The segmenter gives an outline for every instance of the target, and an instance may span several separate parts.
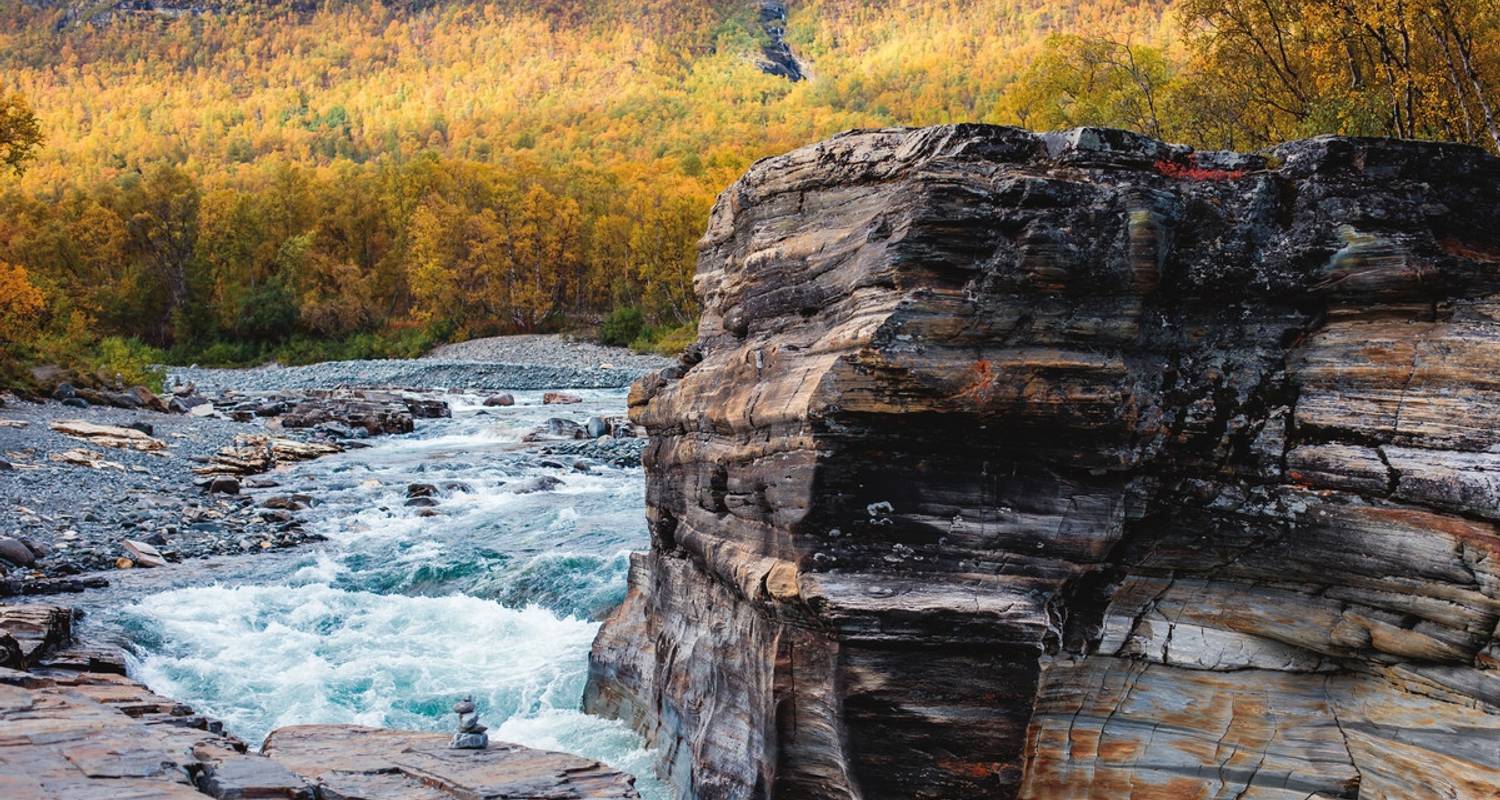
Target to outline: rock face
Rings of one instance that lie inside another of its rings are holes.
[[[630,593],[596,640],[586,707],[627,720],[650,737],[682,798],[1495,798],[1500,779],[1500,162],[1468,147],[1329,137],[1285,144],[1264,157],[1189,151],[1123,132],[1092,129],[1042,136],[1006,128],[963,126],[851,133],[759,164],[719,199],[702,245],[696,286],[704,307],[698,345],[676,366],[641,380],[631,395],[631,418],[652,436],[645,455],[652,551],[633,562]]]

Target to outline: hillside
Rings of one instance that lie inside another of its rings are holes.
[[[0,261],[19,267],[47,299],[28,337],[60,351],[110,334],[178,348],[178,356],[242,361],[276,349],[293,360],[326,353],[311,340],[354,341],[346,354],[417,347],[431,340],[500,332],[557,329],[624,308],[639,309],[647,341],[696,317],[690,282],[698,240],[714,196],[756,160],[850,128],[981,120],[1042,129],[1088,123],[1127,127],[1200,146],[1249,148],[1322,130],[1468,140],[1492,146],[1496,13],[1489,2],[1453,9],[1443,0],[1424,0],[1395,22],[1377,0],[1347,0],[1348,17],[1310,16],[1302,3],[1262,4],[1012,0],[853,0],[669,2],[258,2],[149,0],[6,3],[0,30],[0,71],[36,112],[47,140],[25,174],[0,189]],[[1381,49],[1389,36],[1426,25],[1439,37],[1395,67]],[[1297,38],[1293,64],[1256,59],[1260,39],[1286,34]],[[627,314],[626,339],[640,327]]]

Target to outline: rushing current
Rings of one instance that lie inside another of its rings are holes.
[[[603,613],[623,599],[629,550],[646,548],[642,470],[589,461],[579,470],[574,457],[544,455],[521,438],[552,416],[574,419],[623,413],[624,389],[581,391],[582,405],[543,406],[540,393],[516,393],[516,406],[484,409],[476,396],[449,395],[453,419],[418,420],[416,433],[370,440],[373,446],[284,468],[269,475],[280,487],[255,490],[259,497],[296,492],[312,495],[316,505],[300,513],[307,528],[328,538],[323,544],[285,553],[238,558],[200,568],[174,567],[176,588],[131,592],[92,604],[89,627],[123,630],[133,655],[132,673],[150,687],[224,721],[228,730],[256,746],[273,728],[298,723],[348,723],[423,730],[451,730],[454,700],[472,692],[493,739],[589,756],[636,775],[644,798],[665,798],[642,741],[624,725],[580,712],[589,648]],[[406,505],[408,486],[417,482],[439,486],[436,516]]]

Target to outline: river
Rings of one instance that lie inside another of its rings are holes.
[[[518,392],[513,407],[484,408],[478,395],[444,395],[454,410],[452,419],[419,420],[414,434],[370,440],[373,446],[283,468],[269,475],[282,485],[256,494],[305,493],[316,503],[301,513],[308,529],[327,537],[325,543],[282,553],[209,560],[148,574],[142,569],[83,599],[85,636],[122,641],[131,652],[131,673],[153,689],[224,721],[228,731],[256,746],[273,728],[298,723],[348,723],[423,730],[451,730],[453,702],[472,693],[493,739],[589,756],[636,775],[643,797],[664,800],[667,792],[652,776],[651,753],[627,726],[580,712],[589,648],[602,616],[624,596],[629,551],[646,548],[642,469],[592,462],[581,472],[571,456],[547,456],[521,438],[550,418],[623,414],[626,390],[579,390],[583,405],[542,406],[540,392]],[[433,517],[405,504],[409,484],[434,484],[439,490]]]

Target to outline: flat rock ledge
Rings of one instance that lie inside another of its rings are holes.
[[[633,778],[587,759],[499,743],[484,751],[448,751],[446,735],[330,725],[293,726],[272,732],[262,754],[251,753],[244,742],[223,732],[222,724],[153,691],[124,675],[124,659],[116,650],[79,646],[71,638],[72,610],[50,605],[0,606],[0,798],[7,800],[165,800],[184,798],[323,800],[405,800],[482,799],[591,800],[597,798],[637,798]]]
[[[492,742],[486,750],[450,750],[448,734],[413,732],[344,725],[302,725],[281,728],[268,735],[261,752],[316,785],[320,798],[395,798],[417,800],[448,798],[531,798],[551,800],[581,800],[595,798],[638,798],[633,778],[598,763],[574,756],[536,750],[512,744]]]

